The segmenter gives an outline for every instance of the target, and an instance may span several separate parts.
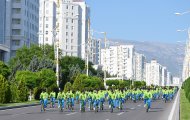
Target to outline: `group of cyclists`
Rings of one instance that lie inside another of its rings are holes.
[[[52,92],[48,94],[45,90],[40,95],[41,111],[45,111],[47,107],[48,101],[49,99],[50,107],[54,108],[58,107],[62,112],[65,108],[71,111],[75,109],[74,108],[76,104],[80,104],[80,112],[85,112],[87,106],[88,110],[97,112],[100,111],[104,110],[104,107],[107,102],[110,109],[110,113],[111,112],[116,108],[120,110],[122,110],[125,103],[130,100],[134,102],[140,101],[144,100],[144,107],[146,107],[146,111],[148,112],[151,107],[152,100],[156,100],[161,99],[166,102],[172,100],[174,96],[177,91],[177,87],[164,87],[166,88],[156,87],[158,88],[150,89],[151,88],[145,89],[134,89],[118,90],[120,89],[112,90],[104,90],[84,91],[82,92],[78,91],[74,92],[71,90],[67,92],[60,91],[56,96],[56,92]],[[58,105],[56,107],[55,104],[57,100]]]

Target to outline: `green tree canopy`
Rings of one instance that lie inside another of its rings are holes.
[[[10,74],[10,70],[8,66],[1,61],[0,62],[0,74],[4,76],[5,78],[9,78],[8,77]]]
[[[6,97],[6,92],[8,87],[8,83],[4,76],[0,74],[0,103],[6,103],[7,102]]]
[[[56,84],[56,76],[54,71],[49,69],[42,69],[42,70],[38,72],[38,76],[40,81],[37,82],[40,83],[41,88],[47,88],[51,86]]]
[[[16,81],[24,81],[24,82],[28,88],[28,89],[32,89],[37,86],[38,79],[39,81],[38,74],[35,72],[31,72],[27,70],[28,71],[17,71],[16,75],[15,79],[16,77]]]

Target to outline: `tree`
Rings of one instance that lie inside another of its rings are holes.
[[[51,86],[56,84],[56,79],[55,72],[53,70],[47,69],[42,69],[42,70],[38,72],[39,81],[36,82],[40,83],[40,87],[43,88],[49,88]]]
[[[64,91],[65,93],[71,90],[72,90],[72,84],[69,82],[67,82],[64,87]]]
[[[32,89],[37,86],[37,82],[39,79],[36,72],[31,72],[27,70],[28,71],[17,71],[15,78],[16,78],[16,81],[24,81],[24,82],[26,85],[28,89]]]
[[[84,90],[84,86],[83,81],[84,80],[88,77],[87,76],[83,74],[78,74],[74,81],[73,86],[72,85],[73,90],[77,91],[77,90],[81,91]]]
[[[18,89],[18,97],[19,95],[18,100],[21,102],[23,102],[28,100],[28,92],[25,82],[21,80],[20,82],[19,80]]]
[[[49,45],[41,46],[35,45],[37,44],[32,44],[29,49],[27,46],[23,46],[23,47],[17,50],[16,55],[16,56],[12,58],[9,62],[9,64],[11,67],[16,65],[17,61],[21,61],[20,62],[23,66],[24,68],[28,68],[29,64],[30,66],[31,61],[35,55],[38,59],[40,59],[44,57],[48,59],[54,60],[54,47]],[[38,61],[33,61],[36,62]]]
[[[10,70],[8,66],[6,65],[1,61],[0,62],[0,74],[4,76],[5,78],[9,78],[8,77],[10,74]]]
[[[0,74],[0,103],[6,103],[7,102],[6,97],[6,92],[8,87],[8,83],[4,76]]]
[[[85,74],[79,74],[74,81],[73,86],[72,86],[75,91],[78,90],[80,91],[85,90],[89,90],[100,89],[104,89],[104,85],[102,80],[100,78],[93,76],[94,77],[90,76],[86,76]]]
[[[19,97],[17,85],[17,82],[12,83],[14,82],[12,82],[10,85],[11,97],[10,103],[11,102],[17,102],[17,101]]]

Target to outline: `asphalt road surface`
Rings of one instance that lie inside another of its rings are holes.
[[[110,113],[110,111],[107,102],[105,105],[105,110],[96,113],[93,111],[86,110],[86,112],[82,113],[79,110],[79,105],[77,104],[75,105],[75,109],[72,111],[68,111],[67,109],[62,112],[58,111],[60,110],[56,108],[55,109],[51,108],[48,107],[46,112],[41,112],[40,110],[40,106],[36,106],[21,108],[2,110],[0,110],[0,120],[167,120],[173,105],[175,99],[172,101],[167,102],[169,103],[165,103],[161,100],[157,100],[152,102],[151,110],[147,113],[144,107],[143,101],[139,101],[136,103],[131,102],[133,101],[127,101],[124,106],[124,110],[121,111],[115,108],[113,113]]]

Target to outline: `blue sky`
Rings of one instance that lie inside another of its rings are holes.
[[[188,37],[186,32],[177,32],[176,29],[187,29],[190,25],[190,13],[182,16],[177,16],[173,13],[178,12],[184,12],[190,10],[190,0],[86,0],[86,3],[90,6],[91,10],[91,21],[92,29],[99,31],[106,31],[108,35],[108,38],[117,39],[129,40],[142,41],[151,41],[171,43],[175,43],[178,41],[186,41]]]

